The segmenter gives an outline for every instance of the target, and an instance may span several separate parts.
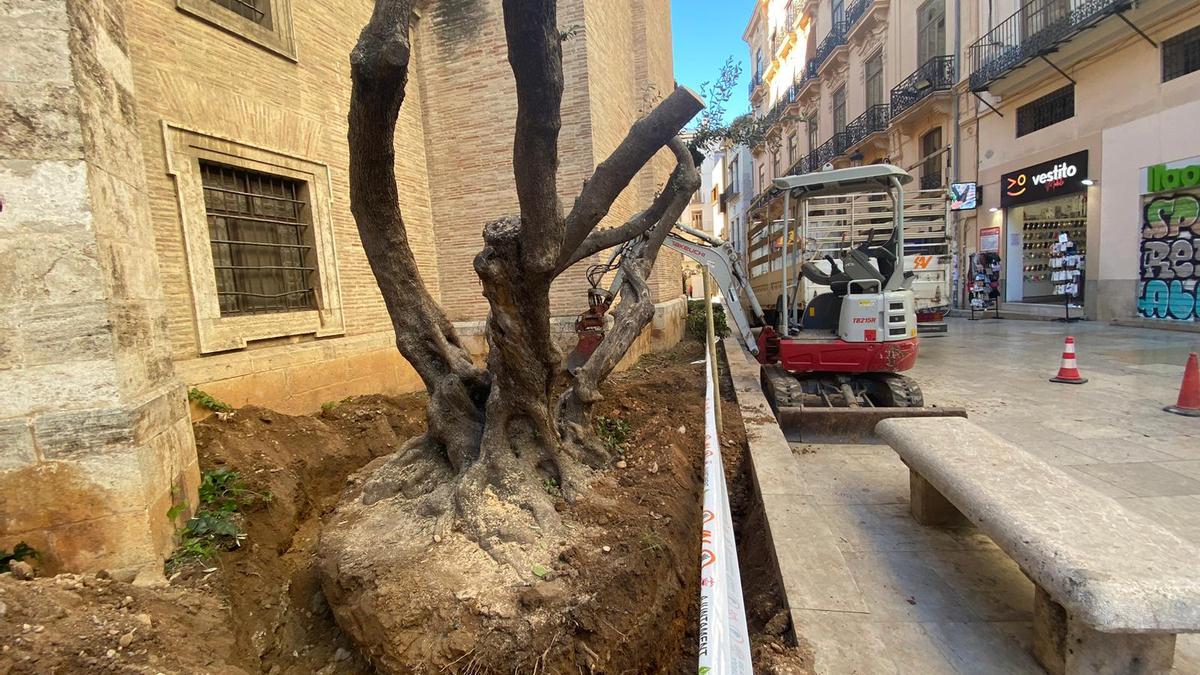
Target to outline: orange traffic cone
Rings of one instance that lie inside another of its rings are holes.
[[[1076,384],[1082,384],[1087,382],[1088,380],[1082,377],[1077,367],[1075,355],[1075,342],[1072,336],[1065,337],[1064,351],[1062,357],[1062,363],[1057,375],[1050,379],[1050,382]]]
[[[1165,411],[1187,416],[1200,417],[1200,366],[1198,360],[1197,353],[1191,352],[1188,358],[1176,405],[1164,407]]]

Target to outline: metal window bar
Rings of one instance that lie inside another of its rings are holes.
[[[1200,70],[1200,26],[1199,26],[1167,39],[1162,42],[1162,80],[1165,82],[1182,76]]]
[[[268,14],[262,7],[270,0],[212,0],[217,4],[241,16],[259,24],[267,24],[268,20]]]
[[[1073,117],[1075,113],[1074,85],[1068,85],[1017,108],[1016,131],[1016,136],[1020,137]]]
[[[309,263],[312,246],[309,240],[308,205],[302,197],[302,183],[291,179],[254,172],[214,163],[201,162],[201,173],[220,311],[223,316],[275,312],[302,311],[316,309],[315,268]]]

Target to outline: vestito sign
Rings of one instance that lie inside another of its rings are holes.
[[[1086,186],[1081,182],[1088,177],[1088,151],[1085,150],[1002,175],[1000,184],[1001,206],[1007,208],[1084,190]]]

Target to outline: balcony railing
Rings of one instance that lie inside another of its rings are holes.
[[[849,140],[849,135],[845,130],[834,134],[827,141],[817,148],[816,155],[816,166],[814,170],[820,169],[827,163],[831,163],[834,159],[844,154],[850,145]]]
[[[867,8],[872,4],[873,0],[855,0],[845,9],[845,17],[847,30],[855,26],[860,19],[865,16]]]
[[[846,131],[849,136],[848,146],[853,146],[874,133],[886,131],[890,118],[890,106],[886,104],[878,104],[870,107],[846,126]]]
[[[954,56],[947,55],[933,57],[891,90],[891,117],[895,118],[924,99],[938,91],[947,91],[953,87],[955,78]]]
[[[846,44],[847,22],[843,19],[834,22],[831,30],[818,46],[810,63],[810,67],[815,71],[833,52],[838,47]]]
[[[749,95],[752,96],[757,88],[763,84],[763,78],[761,73],[753,75],[749,83]]]
[[[993,82],[1003,77],[1010,71],[1023,65],[1028,61],[1053,51],[1056,46],[1111,15],[1128,10],[1132,5],[1131,0],[1029,0],[1018,11],[1006,19],[973,44],[968,50],[971,90],[977,91],[985,90]]]

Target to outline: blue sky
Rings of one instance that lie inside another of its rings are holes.
[[[753,8],[753,0],[671,0],[675,76],[678,83],[699,91],[702,82],[715,80],[727,58],[732,56],[742,64],[742,72],[733,96],[727,105],[727,120],[747,111],[749,107],[747,89],[749,78],[748,49],[741,38]]]

